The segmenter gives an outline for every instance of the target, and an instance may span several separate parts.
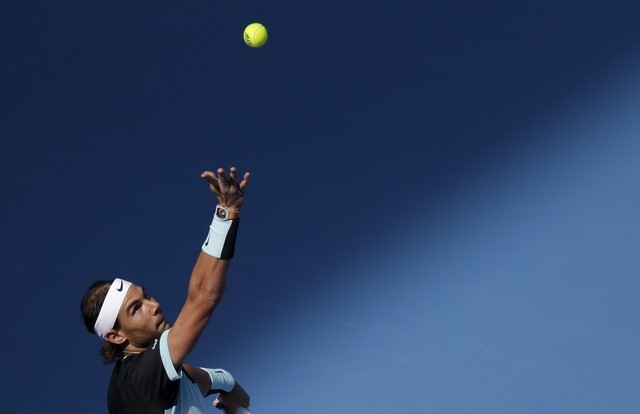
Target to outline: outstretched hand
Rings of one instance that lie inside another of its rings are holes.
[[[228,176],[223,168],[217,168],[217,175],[210,171],[205,171],[200,176],[209,183],[210,189],[217,197],[219,204],[231,208],[240,208],[244,200],[244,190],[248,184],[250,176],[249,172],[245,173],[240,182],[237,179],[237,169],[232,166],[229,171]]]

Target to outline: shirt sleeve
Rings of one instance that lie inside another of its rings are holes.
[[[163,366],[168,377],[172,381],[179,380],[182,376],[182,369],[177,370],[173,364],[171,357],[170,352],[168,345],[168,335],[169,329],[162,334],[159,340],[160,355]]]

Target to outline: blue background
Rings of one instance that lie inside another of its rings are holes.
[[[640,3],[631,1],[423,1],[221,2],[8,0],[0,6],[2,53],[1,150],[3,317],[3,412],[104,413],[110,367],[99,363],[99,339],[83,331],[79,311],[80,298],[93,280],[119,276],[144,285],[173,320],[183,304],[190,271],[206,233],[215,201],[198,175],[204,170],[233,164],[253,173],[227,293],[190,361],[229,369],[251,393],[253,413],[636,413],[640,404],[640,263],[639,246],[640,160]],[[241,41],[244,25],[257,20],[269,27],[270,41],[261,49],[250,49]]]

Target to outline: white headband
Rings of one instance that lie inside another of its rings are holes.
[[[102,338],[106,340],[106,333],[113,328],[120,309],[128,290],[132,284],[132,283],[122,279],[116,278],[111,285],[105,298],[94,327],[95,332]]]

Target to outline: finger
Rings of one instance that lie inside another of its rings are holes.
[[[210,171],[206,171],[201,174],[201,178],[205,179],[205,180],[211,184],[217,183],[217,178],[216,178],[214,173]]]
[[[251,174],[248,172],[244,174],[243,179],[239,186],[242,190],[248,185],[250,178]]]
[[[223,193],[228,191],[228,182],[227,184],[228,179],[223,168],[218,168],[217,172],[218,174],[218,179],[217,179],[220,190]]]
[[[201,174],[201,177],[207,181],[210,185],[213,192],[217,194],[218,193],[220,193],[220,187],[218,181],[218,179],[216,178],[214,173],[210,171],[206,171]]]
[[[236,180],[236,175],[237,171],[236,167],[232,166],[230,169],[230,177],[234,183]]]

